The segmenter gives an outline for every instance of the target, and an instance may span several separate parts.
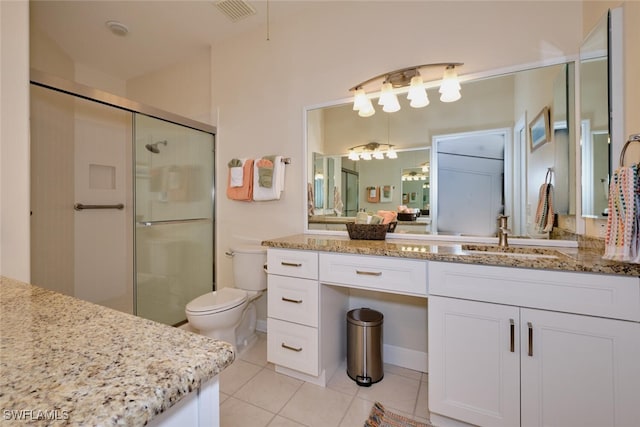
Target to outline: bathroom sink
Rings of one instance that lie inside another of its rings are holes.
[[[525,258],[530,259],[556,259],[559,257],[553,254],[539,253],[508,252],[495,251],[475,250],[464,250],[461,254],[476,255],[501,256],[502,257]]]
[[[529,259],[557,259],[560,257],[558,252],[554,250],[539,248],[506,247],[505,247],[474,245],[462,245],[461,255],[481,255]]]

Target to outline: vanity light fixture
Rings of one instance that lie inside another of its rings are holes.
[[[441,67],[445,68],[439,91],[441,95],[439,99],[443,102],[453,102],[461,98],[460,89],[456,68],[463,65],[463,63],[432,63],[412,66],[379,75],[365,81],[351,88],[350,92],[354,92],[354,101],[353,110],[358,111],[359,116],[368,117],[375,114],[375,109],[371,101],[371,97],[379,97],[378,103],[385,112],[395,112],[400,110],[397,94],[406,91],[402,89],[408,86],[407,97],[410,101],[410,106],[414,108],[421,108],[429,105],[429,100],[427,95],[426,88],[419,70],[428,67]],[[381,90],[368,95],[364,90],[364,86],[379,79],[383,79]]]
[[[383,159],[385,156],[390,159],[397,159],[397,153],[391,144],[381,144],[377,142],[370,142],[370,143],[357,146],[349,149],[348,157],[351,161],[378,159]]]
[[[404,181],[426,181],[428,177],[427,175],[422,173],[418,173],[414,171],[412,171],[402,175],[401,180]]]

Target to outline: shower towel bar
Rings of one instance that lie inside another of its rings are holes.
[[[191,219],[186,219],[168,220],[146,221],[141,221],[136,224],[147,227],[150,226],[158,225],[179,224],[190,223],[207,222],[211,222],[211,218],[195,218]]]
[[[78,203],[74,204],[74,210],[81,211],[87,209],[116,209],[120,210],[124,209],[124,204],[106,205],[86,205],[81,203]]]

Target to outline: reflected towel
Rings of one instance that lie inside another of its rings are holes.
[[[378,212],[377,210],[377,215],[382,217],[383,219],[382,224],[387,224],[393,222],[397,220],[397,213],[394,211],[389,211],[379,210]]]
[[[253,175],[254,163],[252,159],[245,159],[243,165],[243,184],[239,187],[235,187],[231,186],[231,168],[229,168],[228,179],[229,184],[226,192],[228,199],[243,201],[251,201],[253,197]]]
[[[342,201],[341,198],[340,190],[336,187],[334,187],[334,212],[335,212],[337,216],[342,216],[344,206]]]
[[[308,216],[311,217],[315,214],[314,203],[315,199],[314,198],[314,192],[312,183],[308,183],[307,186],[307,204]]]
[[[536,212],[535,221],[536,228],[538,233],[546,233],[552,230],[554,221],[553,198],[553,185],[550,183],[545,183],[540,186],[538,204]]]
[[[638,206],[640,198],[637,193],[640,188],[637,166],[622,167],[615,170],[612,176],[609,190],[607,228],[605,239],[605,252],[603,258],[618,261],[639,263],[640,259],[638,234],[639,230],[639,221],[638,216],[640,212]]]

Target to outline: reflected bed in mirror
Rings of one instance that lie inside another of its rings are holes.
[[[421,212],[414,220],[400,223],[394,235],[408,237],[439,233],[432,226],[439,209],[446,212],[437,196],[437,183],[432,178],[437,175],[437,153],[432,152],[433,142],[440,138],[499,130],[506,133],[501,183],[500,212],[510,216],[509,223],[514,238],[544,238],[548,236],[535,233],[533,222],[539,188],[549,167],[555,171],[556,214],[574,215],[575,186],[575,139],[568,119],[573,111],[573,62],[525,70],[463,82],[463,98],[455,103],[442,103],[437,98],[436,89],[428,89],[432,103],[424,108],[416,109],[409,106],[405,96],[398,96],[402,108],[396,113],[379,112],[365,119],[354,112],[350,99],[306,109],[306,152],[310,154],[306,164],[305,185],[312,200],[308,205],[307,232],[346,232],[345,222],[351,221],[358,211],[398,210],[400,204]],[[552,140],[531,153],[526,126],[544,106],[551,110]],[[397,159],[348,160],[349,148],[372,142],[393,146],[398,155]],[[474,237],[493,237],[497,224],[497,215],[485,229],[490,230]],[[463,234],[463,230],[446,230],[449,235]],[[469,205],[466,214],[474,216],[474,207]],[[465,188],[454,188],[448,193],[463,192]],[[424,171],[424,179],[412,180]]]

